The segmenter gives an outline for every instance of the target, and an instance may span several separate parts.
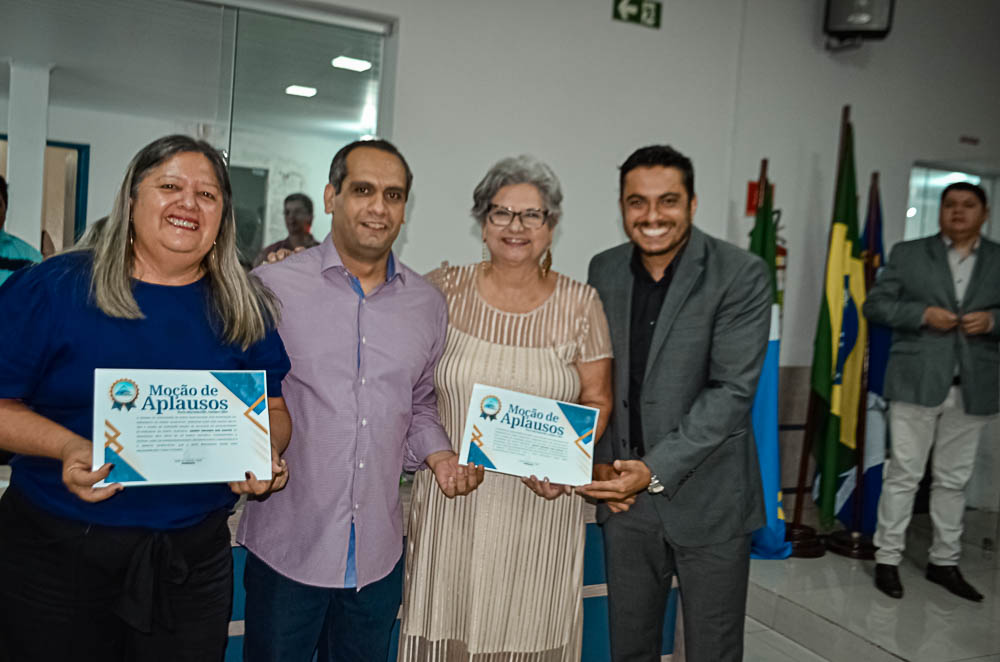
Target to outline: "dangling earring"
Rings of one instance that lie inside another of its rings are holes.
[[[540,271],[543,278],[546,278],[551,268],[552,264],[552,259],[551,250],[547,249],[545,254],[541,262],[540,267]]]
[[[489,262],[491,259],[491,255],[489,250],[485,239],[483,239],[482,248],[482,262]]]

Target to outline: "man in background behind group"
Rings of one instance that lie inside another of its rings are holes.
[[[1000,391],[998,364],[1000,333],[1000,245],[980,236],[989,211],[985,192],[979,186],[961,181],[947,186],[942,193],[939,221],[941,232],[934,236],[897,244],[865,303],[864,312],[869,321],[893,328],[893,340],[883,389],[890,404],[891,455],[879,501],[876,546],[875,586],[891,597],[900,598],[904,594],[898,571],[916,493],[933,447],[930,511],[934,531],[925,578],[968,600],[981,601],[984,597],[962,577],[958,567],[965,502],[965,487],[970,478],[982,429],[997,414]]]
[[[311,199],[303,193],[294,193],[287,196],[284,201],[284,221],[289,236],[279,241],[275,242],[261,250],[254,262],[254,267],[266,262],[271,253],[284,253],[281,257],[291,253],[315,246],[319,243],[310,232],[313,222],[313,204]]]
[[[26,242],[4,231],[8,201],[8,190],[6,180],[0,176],[0,285],[4,282],[13,272],[25,266],[41,262],[42,258],[41,253]]]

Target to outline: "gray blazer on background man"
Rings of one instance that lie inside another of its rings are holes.
[[[944,240],[941,233],[933,236],[897,244],[864,305],[864,313],[869,320],[893,328],[893,339],[885,381],[885,398],[930,407],[935,406],[944,401],[953,382],[956,364],[966,413],[973,415],[997,414],[1000,401],[1000,287],[1000,245],[983,237],[979,239],[978,256],[963,301],[957,301]],[[979,335],[966,335],[958,328],[944,333],[923,324],[924,311],[929,306],[936,306],[959,314],[983,310],[992,311],[994,323],[992,332]]]
[[[873,540],[875,551],[874,585],[893,599],[903,598],[904,590],[899,573],[918,487],[929,467],[932,476],[929,505],[933,534],[925,568],[926,579],[965,599],[979,603],[985,597],[964,578],[958,566],[962,553],[962,534],[966,503],[965,490],[976,463],[977,448],[983,431],[1000,407],[1000,346],[1000,246],[980,235],[989,213],[986,193],[979,185],[964,181],[951,183],[942,190],[939,212],[940,235],[896,244],[862,308],[870,321],[892,328],[893,335],[883,392],[889,401],[890,459],[886,462],[878,507],[878,521]]]
[[[648,450],[643,459],[666,489],[652,499],[668,540],[677,545],[695,547],[725,541],[758,529],[766,523],[762,486],[750,415],[766,351],[770,327],[771,285],[764,261],[743,250],[693,228],[657,321],[642,389],[643,430]],[[628,400],[629,333],[632,280],[629,265],[634,245],[626,243],[596,255],[590,265],[588,282],[599,291],[609,322],[615,355],[615,409],[605,433],[595,452],[595,463],[610,463],[617,459],[630,459]],[[610,516],[606,504],[598,504],[598,521],[604,521]]]

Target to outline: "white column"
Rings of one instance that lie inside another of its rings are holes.
[[[51,66],[13,60],[10,63],[10,77],[7,132],[8,136],[7,177],[9,188],[9,207],[4,230],[24,240],[36,248],[40,247],[43,205],[44,161],[47,133],[49,81]]]

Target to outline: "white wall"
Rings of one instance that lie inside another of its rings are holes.
[[[81,109],[51,106],[49,110],[49,140],[86,144],[90,145],[90,161],[87,212],[86,219],[88,224],[109,213],[128,164],[138,150],[156,138],[173,133],[190,131],[193,127],[190,123]]]
[[[360,10],[375,11],[399,17],[399,46],[393,139],[404,151],[415,173],[413,200],[401,244],[403,259],[422,272],[445,260],[462,264],[481,258],[480,236],[468,214],[473,188],[491,164],[502,157],[528,152],[548,162],[560,176],[566,196],[564,214],[553,248],[555,269],[584,279],[589,258],[597,251],[624,241],[617,210],[617,167],[635,147],[664,140],[691,154],[698,166],[700,201],[697,223],[716,234],[725,230],[730,135],[741,12],[730,0],[674,0],[665,4],[664,29],[656,30],[611,21],[611,5],[605,0],[570,2],[519,0],[500,2],[457,0],[367,0],[348,3]]]
[[[468,216],[472,189],[489,165],[501,157],[529,151],[552,165],[563,181],[565,214],[553,247],[555,268],[577,278],[585,277],[587,261],[595,252],[624,240],[617,210],[617,166],[636,146],[667,141],[694,158],[699,204],[696,225],[744,246],[751,221],[741,216],[747,180],[756,178],[760,157],[769,157],[790,251],[782,364],[809,365],[831,209],[840,106],[853,104],[860,196],[866,196],[868,175],[875,168],[881,172],[887,244],[901,239],[910,165],[916,160],[1000,162],[1000,81],[995,72],[1000,46],[991,29],[1000,21],[1000,5],[992,0],[965,0],[960,8],[933,0],[897,2],[893,33],[852,53],[833,55],[822,49],[822,2],[775,0],[670,0],[663,5],[663,29],[655,30],[612,21],[607,0],[320,0],[362,12],[376,12],[399,19],[393,139],[405,153],[417,175],[408,220],[398,246],[405,261],[422,272],[445,260],[462,263],[480,259],[479,233]],[[90,143],[92,150],[89,221],[106,214],[128,158],[147,140],[190,124],[54,108],[50,112],[50,139]],[[241,135],[237,129],[233,147],[234,164],[262,165],[300,179],[319,209],[326,168],[339,142]],[[280,218],[272,199],[269,237],[281,236]],[[958,144],[962,133],[980,137],[978,148]],[[301,0],[271,0],[276,10]],[[317,235],[329,222],[317,212]]]
[[[995,71],[1000,49],[992,29],[1000,19],[1000,5],[990,0],[970,0],[957,7],[932,0],[897,2],[892,34],[853,53],[831,55],[822,48],[822,3],[781,0],[672,0],[663,4],[663,28],[656,31],[612,21],[607,1],[510,0],[506,2],[443,0],[337,0],[336,4],[399,17],[399,50],[393,138],[409,158],[416,174],[414,202],[402,245],[404,259],[421,271],[445,259],[459,263],[479,259],[478,236],[467,216],[473,186],[491,162],[506,155],[529,151],[550,163],[563,180],[566,214],[553,250],[555,268],[581,279],[592,253],[624,240],[618,225],[616,167],[634,147],[666,141],[693,157],[699,201],[696,225],[745,246],[751,221],[742,217],[747,180],[756,178],[761,157],[769,157],[778,206],[783,209],[790,256],[782,364],[809,365],[831,212],[841,104],[852,103],[860,193],[864,202],[870,171],[881,171],[887,244],[901,239],[910,167],[915,159],[1000,161],[1000,81]],[[979,136],[980,147],[959,145],[960,134]]]
[[[769,157],[771,177],[776,184],[776,206],[782,208],[789,248],[788,283],[781,363],[802,366],[811,362],[828,228],[831,220],[840,106],[851,103],[854,126],[860,219],[864,220],[871,171],[879,170],[887,247],[903,238],[911,166],[915,160],[1000,162],[1000,81],[995,68],[1000,59],[1000,43],[994,37],[1000,6],[991,0],[971,0],[957,5],[929,0],[897,1],[893,29],[886,41],[869,43],[859,51],[834,55],[824,50],[819,35],[822,3],[788,2],[784,0],[749,0],[740,59],[741,74],[735,111],[736,123],[733,177],[729,194],[734,204],[745,198],[746,180],[755,179],[761,157]],[[752,221],[730,217],[729,239],[742,237]],[[979,136],[979,147],[959,144],[959,135]]]

